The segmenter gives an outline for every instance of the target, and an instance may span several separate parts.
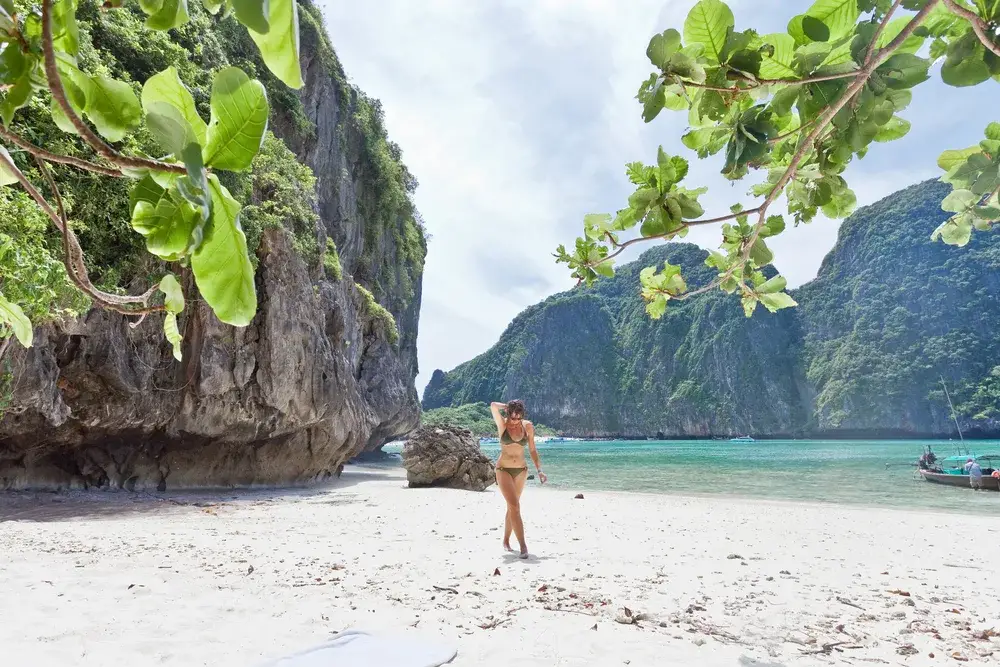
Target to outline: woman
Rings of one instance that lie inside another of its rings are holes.
[[[513,551],[510,544],[512,530],[520,545],[520,558],[527,559],[528,555],[520,509],[520,497],[527,480],[527,469],[524,447],[528,448],[541,483],[546,483],[547,477],[542,470],[534,439],[534,428],[531,422],[523,420],[525,411],[523,401],[513,400],[506,404],[495,402],[491,404],[491,411],[498,430],[501,449],[495,471],[497,484],[507,504],[503,547],[508,551]]]

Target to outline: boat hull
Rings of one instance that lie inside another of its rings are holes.
[[[970,483],[970,477],[967,475],[960,475],[930,472],[922,469],[920,473],[924,480],[934,483],[964,488],[971,488]],[[987,490],[1000,491],[1000,479],[985,475],[982,478],[982,489]]]

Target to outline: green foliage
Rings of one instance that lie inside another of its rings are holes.
[[[448,425],[468,429],[477,437],[497,437],[497,428],[488,404],[483,402],[479,402],[452,407],[445,407],[424,411],[421,415],[421,425],[426,426]],[[556,434],[554,430],[534,422],[536,436],[550,436]]]
[[[662,317],[669,301],[679,301],[716,289],[739,296],[748,318],[760,303],[772,312],[795,305],[795,301],[760,270],[774,262],[764,238],[782,233],[785,222],[768,215],[768,208],[783,196],[795,224],[809,222],[820,212],[831,218],[845,218],[856,208],[856,197],[842,175],[854,158],[863,158],[874,143],[887,143],[905,136],[912,125],[899,115],[912,100],[911,89],[930,78],[930,65],[942,59],[941,80],[958,88],[1000,79],[1000,37],[996,36],[1000,7],[983,0],[970,9],[960,0],[931,0],[901,3],[901,8],[915,13],[904,17],[898,3],[850,0],[819,0],[788,22],[787,32],[761,36],[753,29],[737,31],[733,11],[721,0],[699,0],[691,9],[680,33],[674,27],[652,37],[645,52],[655,70],[641,85],[636,95],[647,123],[666,110],[687,111],[689,127],[681,142],[703,159],[723,153],[722,175],[737,182],[757,170],[767,176],[749,190],[761,203],[746,211],[734,206],[730,214],[706,219],[698,199],[706,190],[679,187],[690,167],[685,159],[658,151],[657,166],[629,163],[625,173],[637,188],[618,215],[585,215],[584,232],[571,251],[560,245],[554,256],[582,283],[614,275],[613,259],[635,242],[682,238],[691,226],[723,222],[721,249],[707,260],[717,274],[695,290],[677,273],[644,273],[641,282],[649,316]],[[933,235],[951,245],[967,245],[973,230],[985,231],[1000,220],[1000,124],[992,124],[979,148],[945,152],[940,161],[955,192],[942,205],[954,214]]]
[[[364,308],[363,313],[368,319],[383,331],[383,333],[390,344],[394,345],[398,342],[399,336],[399,331],[396,322],[391,313],[377,302],[373,294],[360,284],[355,284],[357,291],[361,294]]]
[[[956,406],[957,413],[975,420],[985,420],[1000,421],[1000,366],[994,366],[989,372],[979,383],[970,385],[964,388],[966,394],[971,394],[968,399]]]
[[[209,68],[224,65],[224,52],[217,41],[195,45],[192,34],[208,32],[208,19],[184,0],[140,0],[138,8],[120,9],[120,3],[108,3],[112,20],[95,12],[91,2],[79,8],[76,0],[43,0],[41,10],[18,11],[11,2],[0,15],[0,83],[8,91],[0,104],[0,119],[11,130],[17,114],[29,141],[52,135],[52,126],[78,139],[107,163],[76,161],[72,166],[106,176],[109,170],[134,181],[127,204],[131,226],[145,238],[147,250],[158,259],[190,266],[203,297],[222,321],[238,326],[248,325],[256,310],[253,269],[239,219],[241,206],[210,169],[241,171],[250,167],[263,141],[269,113],[264,86],[234,67],[215,72],[211,95],[193,95],[182,79],[204,86]],[[249,37],[259,45],[260,57],[278,78],[296,89],[302,85],[299,61],[297,5],[293,0],[276,0],[260,3],[244,0],[235,7],[235,19],[250,27]],[[78,280],[97,304],[140,315],[157,309],[144,298],[120,298],[95,288],[85,270]],[[21,342],[28,340],[23,309],[4,298],[2,310],[5,326],[14,328]],[[0,152],[0,183],[13,184],[22,167],[5,151]],[[179,357],[178,310],[169,309],[164,328]],[[233,0],[204,0],[206,10],[228,16],[234,11]],[[120,215],[121,197],[84,204],[81,208],[103,206]],[[42,143],[75,158],[80,153],[79,144]],[[91,33],[111,38],[100,43],[110,57],[96,51],[91,41]],[[212,121],[206,126],[198,107],[208,97]],[[158,144],[163,159],[149,159],[150,137]],[[144,70],[141,103],[132,73]],[[80,232],[95,228],[95,216],[84,215]],[[53,224],[71,229],[68,222],[50,208]],[[67,213],[74,214],[74,193],[65,196]],[[183,49],[161,33],[175,30]],[[48,178],[48,167],[25,176]],[[67,232],[69,247],[76,247],[75,230]],[[28,194],[41,203],[41,193],[28,187]],[[35,103],[36,93],[42,91],[50,100]],[[173,291],[180,292],[179,283],[163,280]],[[145,27],[139,28],[138,13],[146,15]],[[98,135],[122,147],[108,146]],[[184,296],[172,293],[173,304]],[[50,81],[45,72],[59,72]],[[12,242],[21,251],[21,237]]]
[[[29,197],[22,192],[0,188],[0,293],[13,307],[7,309],[12,312],[21,311],[27,319],[36,324],[78,315],[89,307],[89,300],[69,283],[61,259],[62,247],[58,236],[50,233],[48,220]],[[8,320],[6,326],[0,324],[0,338],[6,338],[12,331]]]
[[[336,281],[342,280],[342,269],[338,252],[334,240],[328,237],[326,241],[326,246],[322,263],[326,272],[327,276]]]
[[[253,161],[249,176],[240,175],[234,179],[231,188],[238,198],[253,202],[244,209],[241,217],[251,252],[255,255],[264,228],[286,229],[291,233],[294,248],[311,268],[320,262],[320,249],[317,241],[319,217],[315,210],[316,178],[309,167],[297,161],[295,156],[280,139],[268,132],[259,152]]]

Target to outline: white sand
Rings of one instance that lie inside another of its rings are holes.
[[[1000,626],[1000,518],[726,499],[592,493],[577,501],[571,492],[528,486],[523,503],[533,560],[518,561],[501,552],[502,501],[495,488],[483,494],[446,490],[409,490],[396,472],[350,469],[335,487],[321,490],[174,497],[169,501],[125,494],[0,496],[0,576],[0,664],[33,666],[147,665],[249,667],[322,641],[333,631],[354,628],[438,638],[459,648],[456,665],[603,666],[719,665],[771,667],[831,664],[955,664],[954,653],[976,664],[1000,662],[1000,638],[976,640],[974,634]],[[631,626],[614,621],[625,606],[649,618]]]

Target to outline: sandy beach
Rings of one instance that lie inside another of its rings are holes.
[[[401,472],[350,467],[335,485],[323,489],[155,496],[128,494],[14,494],[0,497],[0,640],[5,664],[80,666],[141,665],[248,667],[304,649],[348,628],[439,640],[459,649],[455,665],[602,666],[722,665],[769,667],[836,664],[907,665],[1000,663],[1000,518],[763,501],[588,492],[583,499],[531,483],[522,499],[532,558],[521,562],[501,550],[503,504],[495,487],[484,493],[434,489],[408,490]]]

